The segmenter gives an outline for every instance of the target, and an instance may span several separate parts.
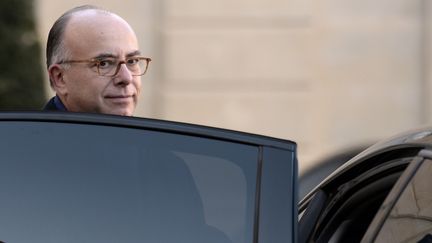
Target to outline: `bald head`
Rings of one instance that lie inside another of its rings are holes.
[[[138,42],[134,32],[127,22],[115,14],[93,10],[86,10],[74,14],[70,19],[64,30],[63,37],[63,46],[67,51],[69,56],[74,59],[80,59],[98,56],[105,53],[119,53],[118,49],[127,50],[131,52],[138,50]]]
[[[66,12],[60,17],[59,17],[50,30],[48,37],[47,45],[46,50],[46,59],[47,69],[51,65],[59,62],[65,59],[69,56],[69,52],[65,45],[64,38],[65,40],[65,34],[68,29],[73,31],[77,29],[77,28],[68,28],[71,23],[78,25],[73,25],[80,29],[85,30],[86,25],[94,25],[101,22],[98,16],[104,16],[103,20],[104,19],[109,18],[123,23],[126,28],[133,32],[133,31],[127,22],[117,15],[113,13],[95,6],[89,5],[84,5],[72,9]],[[82,24],[81,26],[78,24]]]

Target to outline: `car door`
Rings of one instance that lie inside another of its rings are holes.
[[[9,242],[57,243],[94,242],[175,242],[196,243],[200,242],[237,243],[264,242],[295,242],[297,217],[296,204],[296,180],[297,172],[295,142],[207,127],[155,120],[112,116],[68,113],[32,113],[0,113],[0,241]]]

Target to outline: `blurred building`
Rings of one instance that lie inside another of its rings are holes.
[[[52,24],[62,13],[72,7],[87,3],[98,5],[117,13],[128,21],[136,31],[144,53],[153,59],[147,76],[143,77],[143,93],[137,116],[172,120],[221,127],[294,140],[298,143],[300,164],[302,170],[318,159],[333,152],[361,144],[369,143],[405,130],[429,123],[432,119],[430,94],[432,83],[431,68],[431,20],[432,7],[427,0],[381,0],[377,1],[335,0],[310,1],[306,0],[141,0],[116,1],[112,0],[64,1],[36,0],[39,29],[43,44]]]

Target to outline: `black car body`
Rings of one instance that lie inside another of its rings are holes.
[[[426,128],[402,134],[376,144],[349,161],[332,174],[302,200],[299,205],[300,214],[299,229],[299,242],[430,242],[432,230],[432,189],[431,185],[432,129]]]

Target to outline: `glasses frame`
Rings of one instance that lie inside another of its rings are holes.
[[[117,75],[120,69],[121,64],[126,64],[127,67],[127,65],[126,61],[129,59],[136,59],[145,60],[146,64],[145,69],[143,73],[139,75],[136,75],[132,74],[132,76],[142,76],[147,72],[149,64],[150,63],[152,59],[147,57],[141,56],[133,56],[135,57],[127,58],[124,60],[118,62],[116,69],[113,75],[103,75],[100,73],[100,69],[99,67],[101,62],[106,61],[98,58],[94,58],[86,60],[66,60],[56,63],[59,64],[63,64],[82,63],[90,63],[96,65],[97,69],[97,72],[99,76],[109,77],[113,77]],[[129,68],[128,69],[130,72]]]

